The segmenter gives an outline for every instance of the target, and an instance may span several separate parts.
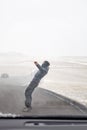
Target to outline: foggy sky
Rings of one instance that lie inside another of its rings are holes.
[[[47,57],[53,58],[57,58],[57,56],[70,56],[68,55],[75,56],[87,56],[87,1],[85,0],[0,0],[0,52],[5,52],[14,51],[24,53],[32,57],[38,57],[49,58]]]

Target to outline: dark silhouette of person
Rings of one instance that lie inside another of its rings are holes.
[[[32,94],[37,86],[39,85],[41,79],[48,73],[49,69],[49,67],[50,63],[48,61],[44,61],[41,66],[40,64],[39,66],[38,62],[35,61],[34,63],[37,67],[39,69],[32,80],[28,86],[25,91],[25,107],[26,105],[25,110],[26,111],[32,108],[31,106],[32,100]]]

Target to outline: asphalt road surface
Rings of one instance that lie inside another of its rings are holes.
[[[64,100],[64,97],[61,96],[61,97],[56,94],[46,90],[38,87],[38,89],[37,87],[33,94],[32,109],[31,111],[27,112],[23,112],[24,104],[25,97],[24,96],[24,91],[26,87],[27,86],[18,86],[14,85],[13,87],[9,85],[5,85],[5,84],[0,87],[0,112],[5,113],[9,113],[25,116],[29,116],[30,114],[30,116],[34,115],[45,116],[45,115],[47,116],[51,115],[55,116],[60,115],[83,115],[87,113],[77,105],[79,104],[72,104],[72,102],[67,102],[65,98]]]

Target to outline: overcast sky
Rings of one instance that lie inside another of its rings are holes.
[[[32,57],[38,57],[49,58],[47,57],[53,58],[57,58],[57,56],[70,56],[68,55],[75,56],[87,56],[87,0],[0,0],[0,52],[7,52],[11,51],[17,52],[24,53]]]

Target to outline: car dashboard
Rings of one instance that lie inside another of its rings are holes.
[[[17,117],[19,118],[1,118],[0,121],[0,129],[6,130],[10,129],[8,130],[12,129],[10,130],[28,130],[26,129],[33,130],[69,130],[67,129],[72,130],[78,130],[76,129],[83,130],[81,129],[86,130],[87,128],[87,117],[71,117],[73,118],[69,117],[59,117],[55,118],[53,117],[47,118],[41,117],[43,118],[39,117],[41,118],[37,117],[33,117],[29,118],[29,117],[24,118],[26,117],[21,118]]]

